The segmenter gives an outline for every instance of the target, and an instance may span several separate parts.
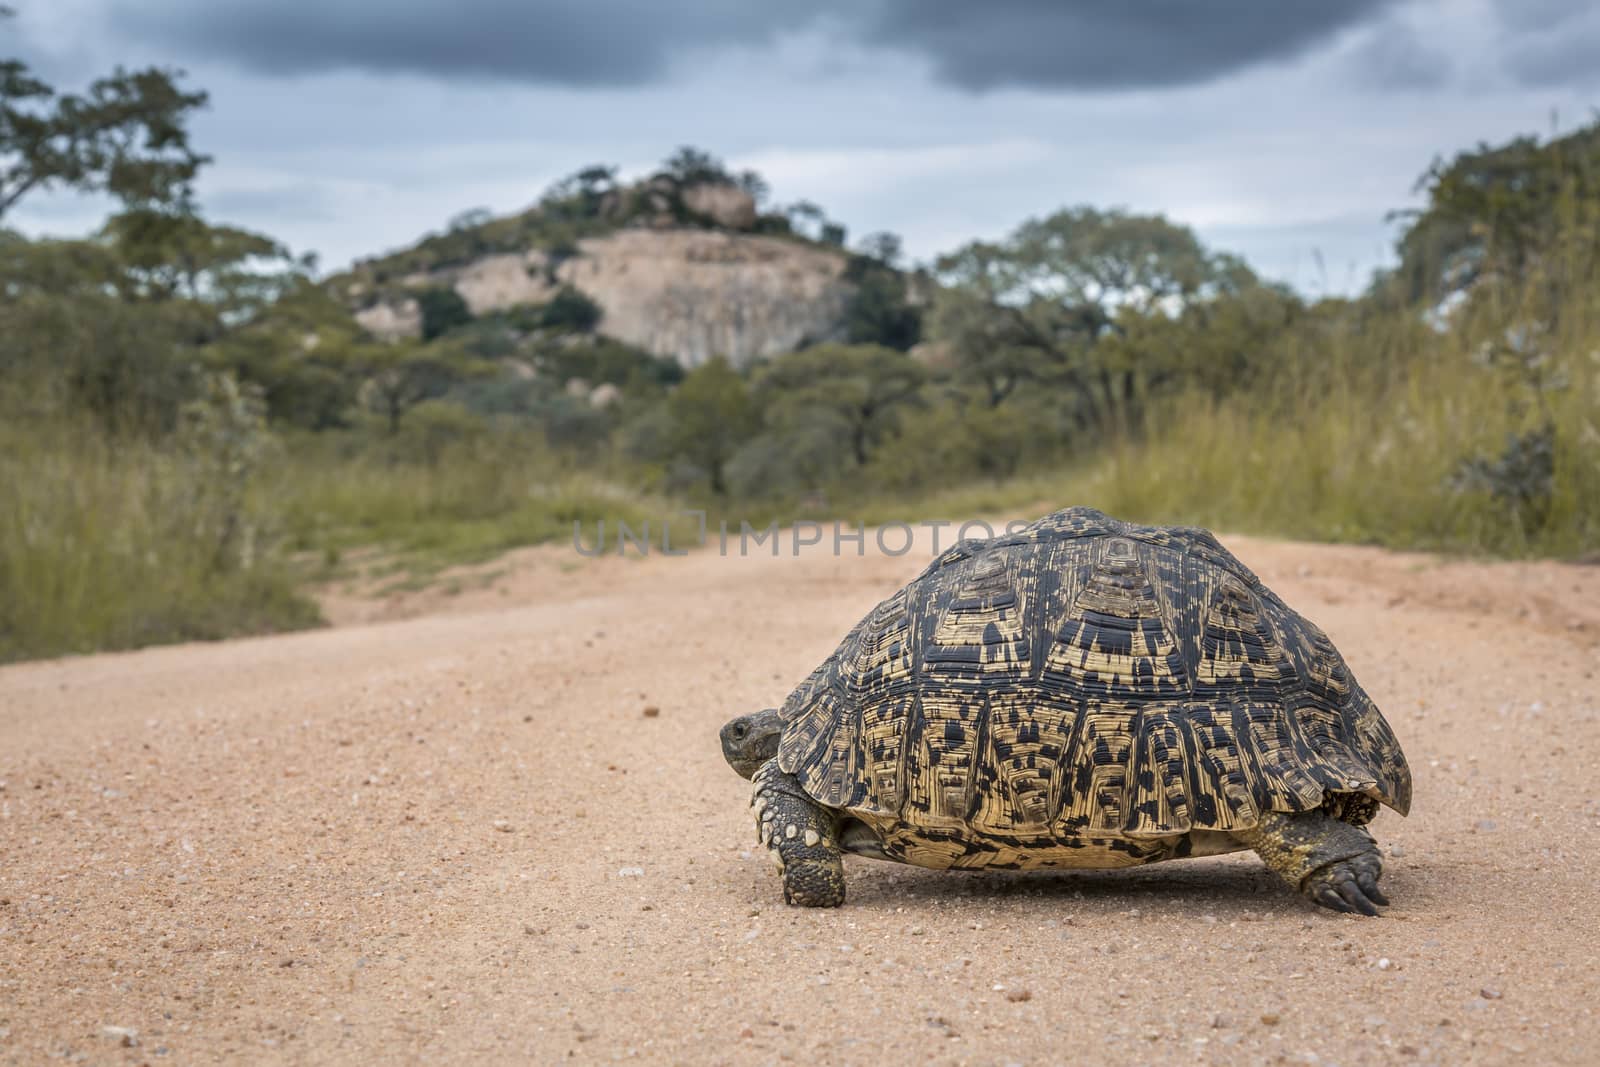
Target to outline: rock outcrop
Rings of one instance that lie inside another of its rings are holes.
[[[847,261],[843,255],[776,238],[692,230],[629,230],[580,242],[581,255],[562,264],[557,275],[595,301],[605,311],[599,329],[604,334],[693,368],[720,354],[737,366],[837,336],[853,287],[841,278]]]
[[[717,225],[735,230],[747,230],[754,226],[757,218],[757,208],[755,200],[748,192],[731,183],[700,183],[686,187],[681,194],[684,206],[689,210],[710,220]]]
[[[420,337],[422,330],[422,317],[419,302],[410,298],[394,302],[382,302],[357,310],[354,314],[355,321],[369,333],[380,340],[389,341]]]
[[[629,228],[578,242],[578,252],[553,266],[542,251],[492,254],[459,267],[408,276],[401,281],[407,289],[452,286],[476,315],[547,302],[561,285],[571,285],[602,307],[600,333],[693,368],[720,354],[737,366],[841,335],[842,317],[855,287],[843,278],[848,258],[842,253],[776,237],[688,228],[659,229]],[[357,320],[377,337],[418,337],[422,323],[415,299],[379,304],[357,312]],[[730,199],[707,198],[690,208],[713,218],[743,218],[744,208]],[[734,186],[699,186],[720,196],[724,189],[750,199]]]

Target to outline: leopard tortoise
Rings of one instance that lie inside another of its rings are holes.
[[[761,840],[781,872],[788,903],[835,907],[844,901],[843,852],[935,868],[1108,868],[1254,849],[1271,869],[1320,906],[1370,915],[1382,904],[1380,851],[1364,828],[1384,803],[1404,815],[1411,799],[1410,772],[1391,729],[1322,630],[1289,608],[1206,530],[1130,525],[1088,508],[1071,508],[1044,518],[1013,535],[960,542],[866,616],[782,706],[735,718],[720,731],[724,754],[735,771],[754,781],[753,807]]]

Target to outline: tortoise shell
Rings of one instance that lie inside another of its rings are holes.
[[[867,615],[786,701],[778,760],[818,803],[847,812],[875,830],[888,857],[929,866],[1103,866],[1238,849],[1227,833],[1256,826],[1260,811],[1309,811],[1338,797],[1369,798],[1347,806],[1344,818],[1364,823],[1382,802],[1404,814],[1410,802],[1410,774],[1395,736],[1322,630],[1289,608],[1206,530],[1129,525],[1086,507],[1049,515],[1013,536],[961,542]]]

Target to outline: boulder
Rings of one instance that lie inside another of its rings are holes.
[[[749,230],[755,225],[757,212],[754,197],[733,183],[695,183],[683,189],[681,195],[684,206],[691,212],[709,219],[719,226],[735,230]]]

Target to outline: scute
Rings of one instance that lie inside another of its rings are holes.
[[[962,839],[984,836],[1019,854],[1087,838],[1154,842],[1202,831],[1248,830],[1263,812],[1316,808],[1328,793],[1363,793],[1404,813],[1410,802],[1410,773],[1388,726],[1322,631],[1291,610],[1204,530],[1127,525],[1086,507],[1047,516],[1016,535],[956,545],[862,620],[786,702],[779,761],[818,801],[913,836],[921,852],[960,861]]]

